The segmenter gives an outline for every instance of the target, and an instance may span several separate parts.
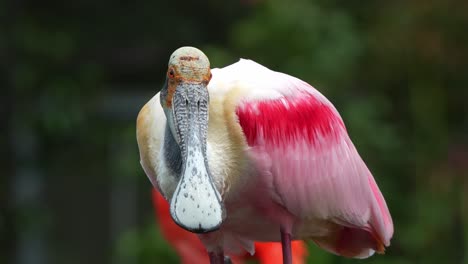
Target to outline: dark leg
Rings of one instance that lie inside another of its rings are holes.
[[[224,252],[222,251],[218,251],[220,252],[209,252],[208,255],[209,253],[210,264],[223,264],[225,263]]]
[[[282,254],[283,252],[283,264],[292,264],[292,259],[291,240],[291,234],[290,234],[282,228],[280,228],[281,232]]]

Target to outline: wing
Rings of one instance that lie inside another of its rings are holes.
[[[390,239],[393,233],[393,224],[385,201],[370,172],[356,150],[348,135],[344,124],[339,114],[332,104],[321,94],[308,84],[296,78],[270,70],[252,61],[242,60],[237,63],[212,73],[214,77],[221,77],[225,87],[230,83],[244,88],[245,93],[238,102],[236,109],[238,120],[250,149],[251,156],[260,157],[256,165],[267,172],[264,177],[270,177],[275,194],[271,197],[279,197],[278,202],[293,214],[304,221],[311,219],[319,219],[331,222],[338,226],[339,230],[333,237],[319,238],[315,240],[319,245],[337,254],[353,257],[366,257],[373,254],[373,250],[382,251],[390,244]]]
[[[140,156],[140,162],[147,176],[153,185],[155,187],[160,191],[157,179],[157,173],[159,165],[160,153],[164,136],[164,132],[166,121],[164,113],[159,101],[159,92],[141,109],[138,115],[136,133]]]

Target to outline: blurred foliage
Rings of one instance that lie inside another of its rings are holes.
[[[272,69],[299,77],[309,82],[329,98],[341,112],[351,136],[364,159],[368,164],[385,196],[394,220],[395,235],[385,256],[377,256],[364,261],[368,263],[468,263],[468,124],[468,4],[461,1],[345,1],[335,0],[297,1],[263,0],[184,2],[141,1],[122,3],[106,0],[97,2],[88,0],[71,2],[8,1],[1,3],[0,59],[6,82],[0,105],[5,119],[1,137],[9,139],[1,143],[2,167],[5,171],[0,183],[0,201],[11,201],[0,208],[0,263],[178,263],[177,258],[157,232],[151,207],[149,184],[139,166],[134,131],[135,118],[140,106],[161,88],[168,56],[181,45],[195,45],[206,52],[214,67],[222,67],[243,57],[253,59]],[[47,243],[37,247],[39,252],[46,251],[44,262],[24,261],[21,241],[33,240],[38,237]],[[335,257],[311,245],[309,263],[355,263],[359,261]]]
[[[117,242],[117,251],[118,253],[116,257],[122,259],[127,259],[126,263],[134,262],[135,259],[139,259],[141,263],[158,263],[164,260],[164,263],[178,263],[178,258],[173,249],[167,247],[167,243],[162,236],[158,228],[156,227],[154,219],[150,219],[152,220],[144,226],[137,230],[135,229],[129,230],[121,235],[120,239]]]

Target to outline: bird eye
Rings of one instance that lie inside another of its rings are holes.
[[[175,74],[173,69],[170,69],[168,73],[168,75],[170,78],[174,78]]]

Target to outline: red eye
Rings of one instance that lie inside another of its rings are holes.
[[[168,75],[170,78],[174,78],[175,76],[174,70],[172,69],[170,69],[168,73]]]

